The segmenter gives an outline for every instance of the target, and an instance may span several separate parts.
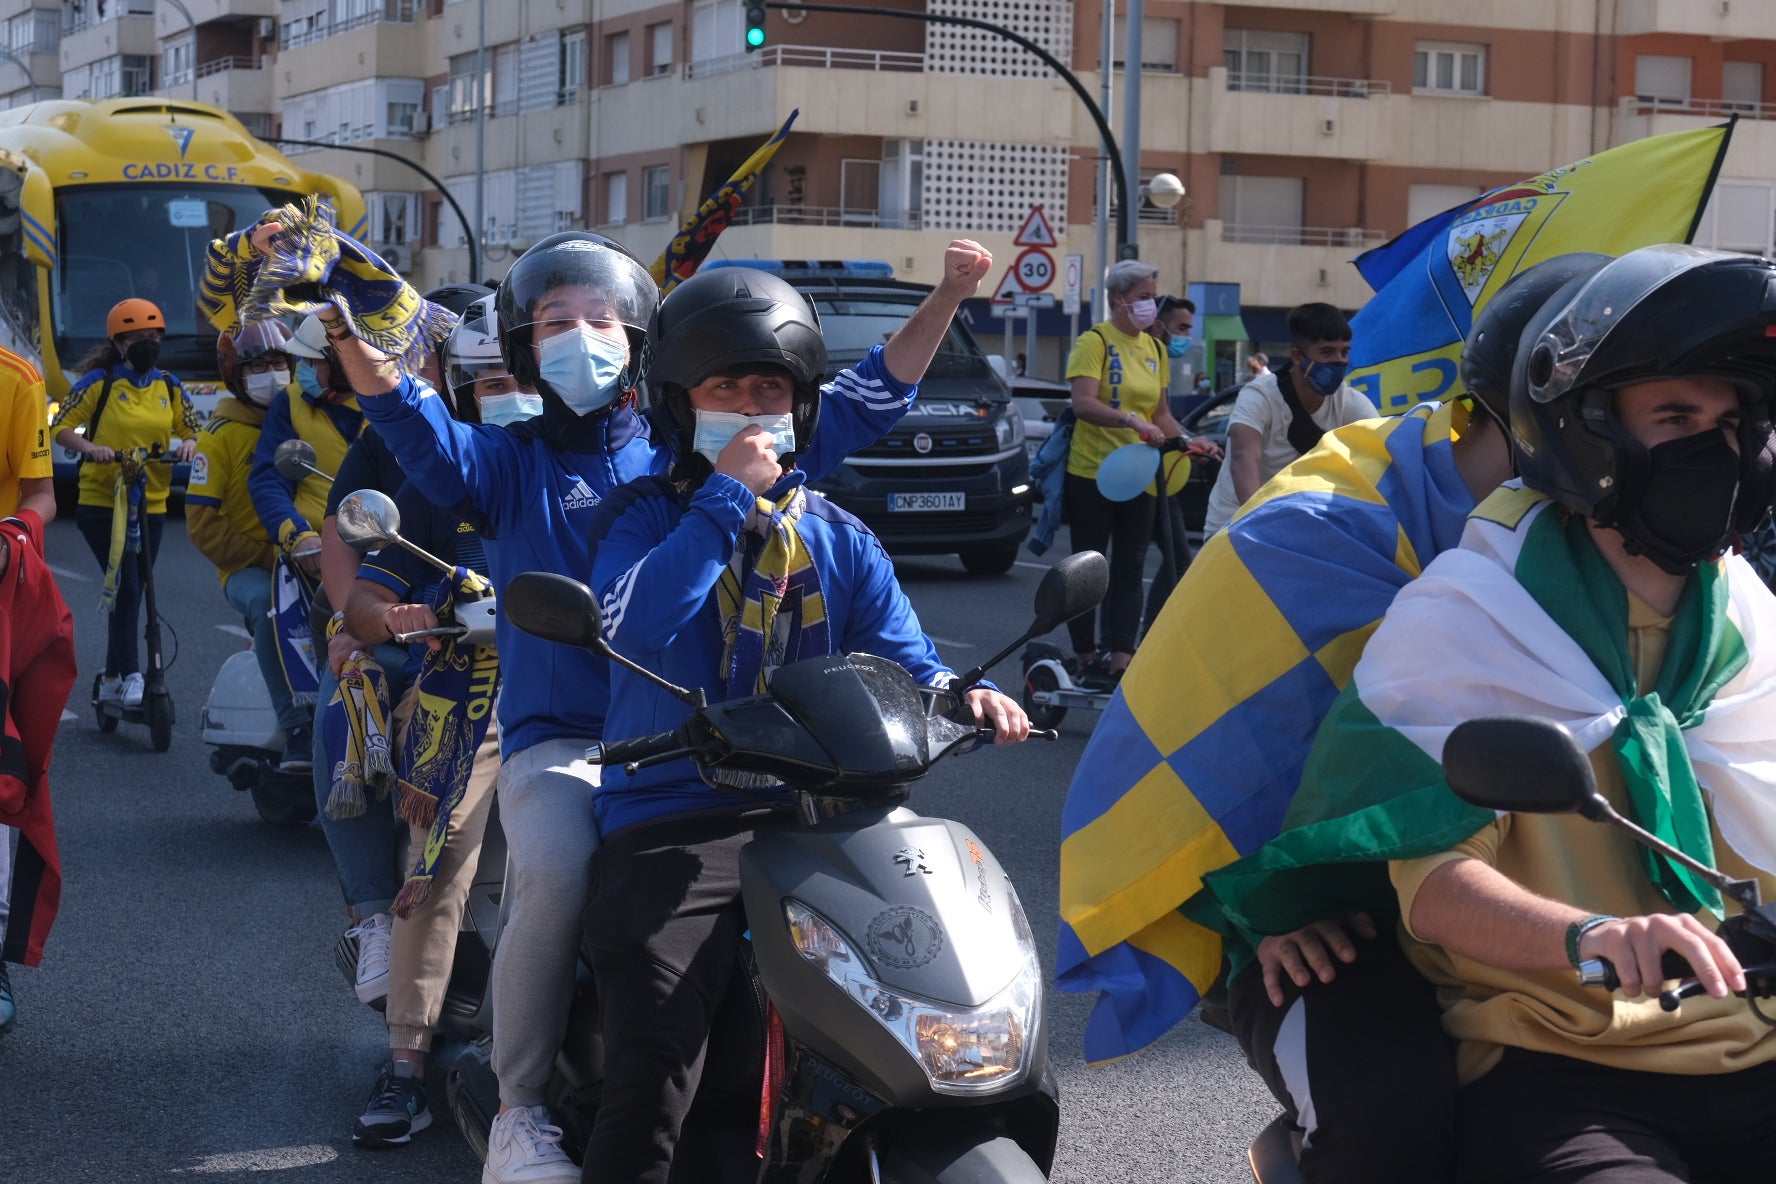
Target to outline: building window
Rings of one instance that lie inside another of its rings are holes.
[[[611,225],[622,225],[627,223],[627,174],[620,172],[605,175],[605,223]]]
[[[1763,67],[1762,63],[1729,61],[1723,63],[1722,86],[1723,105],[1728,111],[1757,115],[1763,101]]]
[[[649,27],[648,36],[650,51],[649,76],[657,76],[670,73],[673,65],[673,28],[671,22],[662,22]]]
[[[607,76],[611,85],[621,85],[630,81],[631,73],[631,61],[630,38],[628,32],[620,32],[606,36],[606,48]]]
[[[53,52],[58,48],[60,37],[60,23],[55,12],[44,10],[31,10],[15,16],[9,21],[8,38],[11,50],[18,54]]]
[[[559,85],[557,97],[558,105],[577,104],[579,93],[586,88],[586,51],[587,39],[584,29],[563,34],[561,43],[558,76]]]
[[[499,47],[488,54],[493,64],[491,84],[492,105],[489,115],[497,117],[508,116],[517,113],[519,101],[519,47],[515,42]]]
[[[1414,54],[1414,90],[1423,93],[1463,95],[1485,95],[1485,46],[1476,44],[1442,43],[1420,42]]]
[[[925,160],[925,143],[921,140],[888,139],[883,141],[878,200],[879,225],[891,228],[918,229],[921,224],[923,209],[923,179]]]
[[[1142,41],[1142,68],[1144,72],[1178,73],[1178,51],[1180,23],[1177,19],[1157,18],[1144,18],[1141,25]],[[1127,39],[1126,18],[1115,17],[1113,44],[1113,68],[1124,69]]]
[[[689,56],[691,62],[702,62],[743,53],[742,34],[742,0],[696,0],[693,4]]]
[[[1219,201],[1225,241],[1279,244],[1299,244],[1302,240],[1304,179],[1299,177],[1267,177],[1224,174],[1220,179]]]
[[[170,87],[188,83],[192,80],[194,67],[193,62],[194,41],[188,37],[177,42],[169,42],[162,51],[162,78],[164,86]]]
[[[1305,93],[1310,37],[1303,33],[1224,29],[1224,64],[1228,73],[1227,88],[1231,91],[1253,91],[1279,93]]]
[[[666,219],[670,212],[670,167],[662,165],[643,169],[644,206],[643,219],[647,221]]]
[[[364,194],[369,211],[372,243],[377,246],[403,246],[417,241],[419,232],[419,195],[415,193],[389,192],[373,192]]]
[[[1637,55],[1635,71],[1635,95],[1638,102],[1647,105],[1685,107],[1689,106],[1692,61],[1688,56]]]
[[[1413,226],[1433,216],[1462,204],[1470,202],[1480,194],[1481,190],[1475,186],[1436,184],[1414,184],[1409,187],[1407,227]]]
[[[484,91],[488,89],[485,78],[477,85],[477,56],[484,56],[486,71],[491,74],[494,54],[479,55],[475,52],[453,56],[449,60],[449,76],[447,106],[448,123],[460,123],[474,119]]]
[[[422,105],[418,100],[412,101],[391,101],[387,103],[385,119],[387,134],[392,138],[410,138],[414,133],[414,123]]]

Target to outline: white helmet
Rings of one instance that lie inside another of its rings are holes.
[[[288,344],[287,348],[289,353],[297,357],[313,361],[326,360],[328,348],[326,332],[318,317],[309,315],[301,322]]]
[[[464,399],[472,397],[470,389],[477,378],[510,373],[501,352],[493,294],[489,294],[470,305],[444,346],[445,380],[452,398],[461,407]]]

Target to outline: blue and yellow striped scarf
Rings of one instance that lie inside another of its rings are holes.
[[[796,526],[806,506],[807,493],[799,485],[777,503],[759,497],[756,512],[764,521],[763,537],[751,528],[743,530],[733,558],[717,585],[725,642],[722,669],[729,698],[763,693],[769,673],[779,666],[804,658],[830,653],[832,646],[819,574]]]

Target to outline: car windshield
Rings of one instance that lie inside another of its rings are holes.
[[[296,193],[236,185],[117,184],[68,187],[56,192],[58,265],[51,274],[53,340],[63,367],[72,367],[106,339],[106,315],[116,302],[131,297],[147,298],[160,308],[168,325],[159,365],[185,378],[215,377],[215,331],[197,310],[196,296],[209,241],[251,224],[268,209],[296,200]]]
[[[915,299],[899,299],[891,297],[838,297],[817,293],[813,295],[829,355],[828,376],[858,364],[874,346],[886,343],[904,324],[919,302]],[[926,373],[931,378],[974,378],[991,370],[984,356],[957,321],[952,321]]]

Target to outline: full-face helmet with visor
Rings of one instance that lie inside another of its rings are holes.
[[[1621,534],[1630,553],[1643,554],[1669,572],[1680,573],[1726,548],[1734,535],[1755,529],[1768,518],[1776,488],[1776,442],[1771,415],[1776,389],[1776,263],[1757,257],[1675,244],[1641,248],[1570,281],[1551,297],[1523,332],[1511,383],[1511,430],[1520,474],[1527,485]],[[1648,447],[1626,428],[1617,406],[1618,391],[1637,384],[1678,377],[1727,381],[1738,392],[1737,456],[1717,432]],[[1669,483],[1659,451],[1714,448],[1687,477]],[[1713,470],[1720,470],[1720,494],[1712,508],[1691,504]]]
[[[494,309],[496,297],[491,293],[468,308],[444,347],[444,381],[458,418],[471,422],[480,422],[475,390],[477,380],[510,374],[502,354]]]
[[[645,267],[615,241],[589,232],[563,232],[541,240],[518,258],[499,287],[494,309],[501,350],[511,374],[521,386],[532,388],[574,416],[583,416],[621,402],[634,391],[647,365],[649,328],[659,304],[658,288]]]
[[[218,372],[227,388],[235,397],[258,407],[268,407],[278,391],[288,387],[293,366],[289,331],[281,321],[269,319],[242,325],[234,335],[220,334],[217,341],[217,358]]]

